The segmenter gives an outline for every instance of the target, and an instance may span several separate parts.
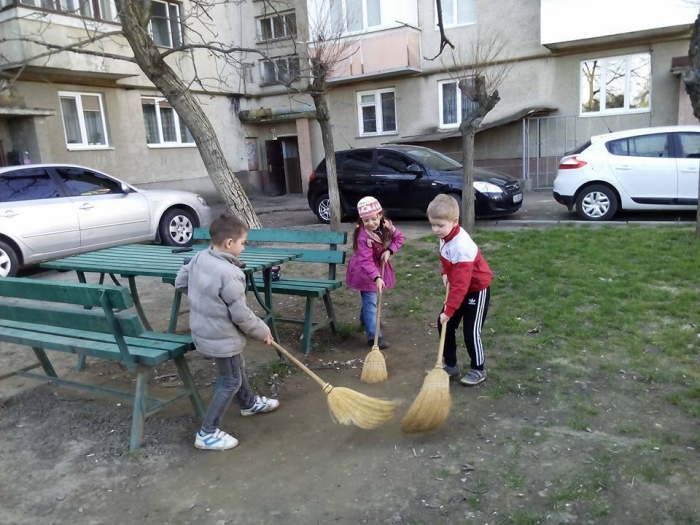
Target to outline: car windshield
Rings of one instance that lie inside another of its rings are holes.
[[[409,156],[427,168],[438,171],[452,171],[462,169],[462,165],[449,157],[441,153],[427,149],[402,149],[401,151]]]

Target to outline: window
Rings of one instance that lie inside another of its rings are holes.
[[[457,80],[438,82],[439,101],[440,127],[446,128],[451,127],[458,127],[463,118],[463,112],[466,108],[467,104],[467,100],[466,96],[459,88]]]
[[[646,135],[609,141],[606,145],[606,149],[613,155],[638,157],[665,158],[669,157],[668,138],[668,134],[655,134],[653,135]]]
[[[299,78],[300,72],[300,66],[298,56],[288,56],[266,61],[261,61],[261,84],[270,84],[281,83],[288,84]]]
[[[86,18],[93,18],[97,20],[112,21],[118,21],[118,17],[115,0],[99,0],[95,2],[92,0],[19,0],[22,5],[27,6],[70,14]],[[7,2],[2,2],[3,6]],[[13,2],[9,1],[8,5]]]
[[[294,12],[290,12],[271,17],[263,18],[258,20],[259,27],[259,31],[258,35],[259,41],[263,42],[296,36],[297,31],[296,20],[296,16]]]
[[[338,171],[360,173],[372,173],[372,150],[360,150],[356,151],[352,151],[336,157]]]
[[[341,34],[347,32],[363,31],[381,25],[381,4],[382,0],[329,0],[330,20],[330,29],[333,34]]]
[[[121,185],[114,180],[93,172],[80,168],[57,168],[56,170],[66,186],[69,196],[90,196],[122,193]]]
[[[677,157],[682,158],[700,158],[700,133],[683,132],[676,134],[679,140],[680,150],[678,153]]]
[[[149,24],[149,32],[155,44],[161,47],[175,48],[182,45],[182,33],[180,23],[179,6],[177,4],[153,0],[151,3],[151,18]]]
[[[651,72],[650,56],[649,52],[627,56],[581,61],[580,89],[581,115],[645,112],[650,111]]]
[[[61,196],[58,189],[46,170],[38,168],[26,168],[2,173],[0,176],[0,202],[13,202],[42,199],[56,198]]]
[[[141,100],[146,134],[148,144],[153,145],[159,144],[172,146],[183,145],[194,145],[193,137],[174,109],[166,99],[160,98],[143,97]]]
[[[375,135],[396,132],[395,89],[387,89],[368,92],[362,92],[358,93],[358,107],[359,129],[360,135]]]
[[[476,0],[441,0],[442,10],[443,25],[447,27],[470,24],[476,23]],[[438,17],[436,11],[436,27]]]
[[[103,148],[108,146],[107,133],[102,98],[101,94],[89,93],[59,92],[59,96],[65,135],[68,149],[85,148]]]
[[[395,173],[403,174],[407,173],[408,166],[414,163],[405,157],[393,152],[378,150],[377,155],[378,173],[383,174],[397,174]]]

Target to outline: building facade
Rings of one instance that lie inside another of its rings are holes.
[[[222,64],[209,55],[170,57],[185,78],[217,79],[205,85],[192,84],[218,134],[230,165],[248,191],[271,195],[306,192],[309,175],[324,155],[312,98],[306,93],[310,79],[310,56],[324,50],[332,56],[328,95],[336,150],[397,143],[426,145],[460,159],[461,143],[458,126],[467,103],[457,85],[486,43],[500,46],[495,62],[483,72],[501,71],[500,101],[484,120],[475,145],[476,164],[509,173],[538,187],[550,187],[559,157],[596,134],[623,129],[692,122],[692,112],[680,77],[698,7],[682,0],[655,0],[642,6],[634,0],[520,0],[517,10],[506,0],[442,0],[445,35],[453,45],[436,58],[441,43],[435,0],[252,0],[215,6],[216,14],[206,23],[188,3],[153,1],[154,15],[149,29],[158,46],[166,48],[193,41],[206,33],[246,49],[235,62]],[[69,162],[96,167],[138,185],[177,187],[205,192],[212,188],[193,142],[174,111],[133,64],[103,57],[62,53],[24,67],[10,94],[0,97],[0,136],[5,160],[21,161],[25,151],[31,162]],[[0,0],[0,38],[40,31],[31,15],[41,14],[70,43],[89,21],[96,33],[116,29],[114,3],[98,0],[69,9],[72,0]],[[42,51],[25,42],[13,43],[6,73],[18,71],[21,58]],[[124,42],[107,38],[99,45],[113,53],[124,53]]]
[[[55,162],[84,165],[106,172],[138,186],[193,190],[212,195],[216,193],[190,134],[173,109],[131,59],[130,48],[122,37],[109,34],[119,30],[114,0],[80,2],[72,0],[2,0],[0,12],[0,72],[0,164]],[[242,126],[237,116],[242,82],[239,76],[227,84],[219,73],[221,67],[209,53],[196,51],[169,56],[168,61],[198,97],[215,129],[233,169],[246,168]],[[148,29],[154,41],[163,50],[171,49],[210,31],[212,27],[198,21],[184,4],[174,2],[153,0],[153,15]],[[50,48],[40,42],[55,46],[67,46],[87,37],[96,41],[85,48],[93,54],[66,52],[49,54]]]
[[[494,42],[501,47],[494,68],[505,72],[498,88],[501,100],[484,120],[475,145],[476,165],[508,173],[539,187],[551,186],[559,158],[596,134],[630,128],[678,124],[695,121],[674,59],[687,55],[690,34],[698,7],[682,0],[658,0],[640,7],[635,1],[522,0],[515,11],[511,2],[479,0],[442,0],[445,34],[455,48],[454,54],[448,46],[436,60],[441,41],[434,0],[310,0],[293,6],[287,2],[286,16],[294,16],[299,46],[273,47],[266,37],[255,41],[273,56],[288,56],[298,51],[302,65],[299,83],[303,84],[304,44],[310,27],[345,17],[342,40],[352,49],[331,74],[329,98],[336,150],[397,143],[425,145],[461,159],[461,139],[458,128],[463,106],[467,104],[456,83],[470,72],[463,65],[472,63],[478,47]],[[303,187],[305,178],[323,157],[323,147],[310,110],[310,99],[288,93],[298,86],[261,84],[244,99],[242,117],[249,140],[257,140],[261,166],[275,169],[266,154],[276,137],[298,141]],[[249,4],[259,32],[262,20],[275,15],[267,1]],[[265,72],[253,67],[254,76]]]

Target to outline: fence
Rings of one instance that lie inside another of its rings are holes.
[[[522,145],[523,149],[522,164],[522,178],[525,182],[529,181],[533,188],[551,188],[557,171],[559,160],[567,152],[577,148],[578,117],[574,115],[534,117],[523,120]]]

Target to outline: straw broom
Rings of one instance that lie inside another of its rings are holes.
[[[368,383],[378,383],[384,381],[388,378],[388,374],[384,354],[379,350],[378,341],[380,327],[382,292],[379,292],[377,302],[376,323],[374,341],[372,348],[365,358],[361,376],[361,381]],[[381,279],[384,279],[385,262],[383,262],[381,268]]]
[[[421,390],[401,422],[401,427],[404,432],[411,433],[427,432],[435,429],[447,419],[451,408],[451,401],[449,381],[449,376],[443,368],[443,352],[447,328],[446,323],[442,327],[440,338],[438,355],[436,364],[433,370],[429,372],[424,380]],[[449,292],[449,284],[448,282],[446,296]]]
[[[273,341],[272,346],[287,357],[298,367],[318,383],[326,395],[329,408],[333,420],[344,425],[354,425],[363,429],[374,429],[392,419],[395,415],[399,405],[399,401],[374,398],[344,387],[335,387],[324,381],[279,344]]]

